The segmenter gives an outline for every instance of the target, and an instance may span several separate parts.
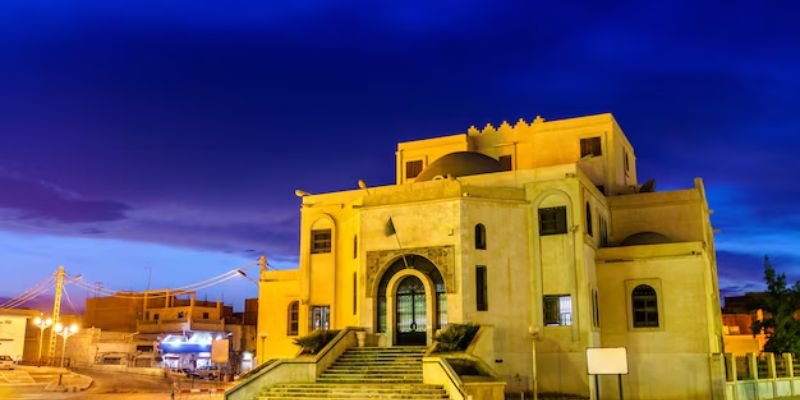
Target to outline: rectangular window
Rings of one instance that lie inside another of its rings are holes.
[[[498,160],[501,166],[504,171],[511,171],[513,168],[513,160],[511,155],[503,155],[498,158]]]
[[[598,156],[602,155],[601,144],[601,137],[593,137],[591,138],[580,139],[581,158]]]
[[[607,222],[604,217],[600,216],[599,220],[600,222],[600,246],[603,247],[607,247],[608,245],[608,231]]]
[[[357,315],[357,273],[353,273],[352,281],[353,287],[352,297],[353,305],[353,315]]]
[[[204,312],[203,315],[203,319],[205,320],[209,319],[209,314],[208,312]]]
[[[596,329],[600,327],[599,306],[599,302],[597,289],[593,289],[593,325]]]
[[[357,235],[354,235],[353,242],[353,258],[356,259],[358,255],[358,239]]]
[[[377,324],[377,331],[381,333],[386,332],[387,318],[386,314],[387,312],[387,305],[386,298],[387,297],[383,296],[378,298],[378,303]]]
[[[406,162],[406,179],[411,179],[415,178],[422,172],[423,166],[423,160],[416,160],[414,161],[410,161]]]
[[[287,336],[297,336],[299,332],[299,301],[294,301],[289,304],[288,312],[287,325]]]
[[[487,275],[486,266],[476,266],[476,301],[477,311],[488,311],[488,300],[487,279]]]
[[[313,306],[311,309],[311,330],[321,329],[326,330],[330,329],[330,306]]]
[[[545,326],[570,326],[572,323],[572,303],[570,295],[546,295],[543,300],[544,318]]]
[[[563,234],[567,232],[566,213],[566,207],[561,206],[559,207],[543,208],[539,209],[539,227],[540,235],[543,236],[548,235]]]
[[[154,321],[158,321],[160,317],[158,312],[153,314],[153,319]]]
[[[331,229],[325,229],[323,230],[312,230],[311,235],[311,254],[330,253],[331,251]]]
[[[628,153],[626,152],[624,152],[624,168],[626,173],[630,170],[629,159]]]

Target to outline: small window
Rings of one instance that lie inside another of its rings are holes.
[[[599,302],[598,293],[597,289],[593,289],[593,325],[596,329],[600,327],[599,306]]]
[[[354,272],[352,276],[352,283],[353,287],[352,294],[353,310],[352,308],[353,315],[357,315],[357,273]]]
[[[624,169],[626,173],[630,170],[629,157],[627,152],[624,152]]]
[[[406,162],[406,179],[411,179],[415,178],[422,172],[423,166],[423,160],[416,160],[414,161],[410,161]]]
[[[485,250],[487,244],[486,239],[486,227],[482,224],[477,224],[475,227],[475,248],[481,250]]]
[[[601,137],[593,137],[591,138],[580,139],[581,158],[598,156],[602,155],[601,146]]]
[[[499,162],[503,171],[509,171],[513,170],[513,160],[511,155],[503,155],[498,158]]]
[[[488,299],[487,276],[486,266],[476,266],[476,305],[477,311],[488,311]]]
[[[570,326],[572,323],[572,307],[571,296],[567,295],[548,295],[544,297],[543,303],[544,311],[544,321],[546,326]]]
[[[153,319],[154,321],[158,321],[160,317],[159,313],[154,313],[153,315]]]
[[[331,251],[331,229],[325,229],[323,230],[312,230],[311,235],[311,254],[330,253]]]
[[[209,318],[209,314],[208,312],[204,312],[202,315],[202,317],[204,320],[208,320]]]
[[[606,219],[602,216],[599,216],[600,230],[600,246],[603,247],[607,247],[608,245],[608,228]]]
[[[634,328],[651,328],[659,326],[659,320],[657,299],[657,295],[655,289],[648,285],[637,285],[632,292],[632,306],[633,324]]]
[[[183,312],[178,312],[177,317],[177,319],[183,319],[185,317],[185,313]]]
[[[297,336],[299,328],[299,301],[294,301],[289,304],[287,312],[287,336]]]
[[[358,255],[358,239],[357,235],[354,235],[353,240],[353,258],[356,259]]]
[[[593,236],[593,221],[590,203],[586,201],[586,216],[586,232],[589,236]]]
[[[541,236],[559,234],[563,234],[567,232],[566,213],[566,207],[562,206],[561,207],[543,208],[539,209],[539,228]]]

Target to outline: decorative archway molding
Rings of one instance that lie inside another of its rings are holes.
[[[380,281],[383,275],[396,261],[401,259],[404,255],[407,257],[419,256],[425,258],[432,263],[441,275],[445,285],[445,293],[455,293],[456,289],[455,280],[455,249],[453,245],[447,245],[445,246],[440,246],[370,251],[366,252],[366,275],[367,298],[373,298],[377,297],[379,289]]]

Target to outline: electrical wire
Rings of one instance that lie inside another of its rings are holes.
[[[87,284],[76,283],[76,286],[88,290],[94,290],[99,293],[110,296],[130,298],[141,298],[145,297],[152,298],[167,297],[167,292],[172,293],[169,295],[180,294],[202,289],[213,286],[234,278],[239,274],[233,272],[185,286],[174,288],[170,288],[151,290],[140,294],[127,291],[122,291],[105,288],[101,288],[93,287]]]
[[[52,287],[53,275],[50,275],[44,280],[29,288],[19,295],[11,299],[0,305],[0,308],[14,308],[26,302],[31,300],[36,297],[44,291]]]
[[[146,298],[150,299],[163,298],[179,294],[183,294],[215,286],[229,280],[242,276],[239,270],[248,270],[258,265],[246,264],[219,275],[186,285],[172,288],[154,289],[143,292],[133,292],[92,286],[83,281],[77,280],[69,283],[85,290],[89,290],[108,297],[112,297],[130,299],[141,299]]]
[[[66,286],[65,285],[62,289],[64,295],[73,312],[77,313],[77,309],[71,299],[67,290]]]
[[[37,290],[30,293],[24,297],[20,297],[13,302],[3,304],[0,308],[4,308],[11,309],[17,308],[33,300],[44,293],[55,287],[54,283],[47,286],[42,287]]]

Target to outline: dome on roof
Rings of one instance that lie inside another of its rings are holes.
[[[672,241],[666,236],[660,233],[647,231],[648,232],[641,232],[632,234],[627,237],[621,242],[620,246],[628,246],[645,245],[654,244],[671,243]]]
[[[448,154],[438,159],[432,163],[419,174],[416,178],[417,182],[433,180],[438,177],[444,178],[448,176],[458,177],[488,173],[501,172],[504,170],[498,160],[481,153],[464,151],[465,152],[456,152]]]

